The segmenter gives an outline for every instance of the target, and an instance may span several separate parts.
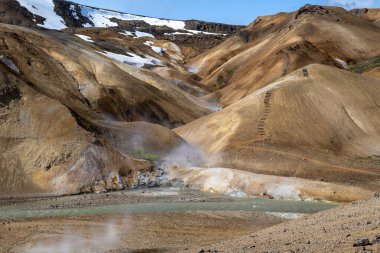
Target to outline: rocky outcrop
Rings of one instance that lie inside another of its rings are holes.
[[[7,70],[4,66],[0,66],[0,74],[1,72],[0,79],[0,84],[1,82],[0,90],[0,107],[8,106],[11,101],[15,100],[20,99],[20,91],[18,87],[14,77],[10,75],[6,75]]]
[[[301,16],[307,14],[313,14],[324,15],[328,15],[332,13],[333,13],[332,10],[324,8],[323,6],[316,5],[312,5],[308,4],[298,10],[295,16],[295,19],[297,19]]]
[[[185,21],[186,25],[185,29],[215,33],[214,35],[206,34],[192,34],[185,30],[175,30],[172,28],[165,26],[153,26],[143,21],[137,20],[127,21],[114,18],[110,21],[116,22],[120,31],[126,30],[131,32],[140,31],[154,35],[157,40],[168,40],[180,46],[191,48],[195,51],[190,56],[194,57],[218,45],[227,39],[229,35],[238,31],[242,27],[231,25],[198,21]]]
[[[237,32],[244,27],[242,26],[225,24],[194,20],[185,21],[185,29],[213,33],[228,34],[232,34]],[[120,28],[126,28],[127,30],[134,31],[137,29],[157,35],[161,35],[161,36],[165,33],[172,33],[176,31],[172,28],[165,26],[154,26],[150,25],[144,21],[140,20],[127,21],[114,18],[110,21],[116,22]],[[177,30],[180,32],[186,33],[186,30]]]
[[[86,24],[88,24],[93,25],[92,21],[86,17],[82,15],[80,5],[77,4],[72,2],[60,0],[53,0],[55,7],[54,5],[54,10],[58,15],[62,17],[65,22],[66,26],[75,28],[82,27]]]
[[[183,47],[185,47],[192,48],[195,52],[189,58],[195,57],[196,56],[218,45],[224,41],[228,38],[228,36],[220,35],[215,35],[209,36],[211,35],[198,34],[200,35],[166,35],[160,38],[168,40],[174,43]]]
[[[370,9],[365,8],[361,9],[354,9],[350,11],[352,13],[366,20],[371,22],[377,26],[380,27],[380,10],[379,8],[375,9]]]
[[[101,29],[115,29],[120,32],[128,31],[133,32],[138,31],[148,33],[154,35],[159,40],[169,40],[183,47],[189,48],[187,58],[195,57],[206,50],[216,46],[229,37],[222,34],[233,34],[243,27],[231,25],[192,20],[190,21],[185,21],[186,29],[217,33],[214,35],[198,34],[182,35],[190,33],[185,30],[176,30],[167,26],[161,26],[151,25],[142,20],[123,20],[116,18],[110,18],[110,21],[118,25],[112,28],[104,27]],[[20,5],[17,0],[5,0],[0,2],[0,22],[5,23],[18,25],[31,26],[41,29],[39,25],[44,24],[46,18],[35,15]],[[62,18],[68,29],[82,28],[94,25],[90,19],[82,14],[82,10],[83,6],[73,2],[61,0],[52,0],[54,4],[54,12]],[[109,44],[108,40],[102,40],[102,44]],[[90,8],[94,10],[102,10],[92,7]],[[181,34],[170,35],[177,32]]]
[[[356,15],[363,15],[367,13],[368,13],[369,9],[367,8],[362,8],[360,9],[352,9],[350,12]]]
[[[4,0],[0,1],[0,22],[9,24],[18,25],[33,25],[42,23],[45,19],[42,17],[35,15],[31,13],[25,8],[20,5],[16,0]]]
[[[201,31],[214,33],[231,34],[235,33],[241,29],[245,27],[243,26],[226,24],[209,22],[196,20],[187,20],[189,21],[185,21],[185,29],[192,30],[196,30]]]
[[[110,20],[118,24],[118,28],[122,30],[132,31],[130,32],[138,31],[145,32],[151,34],[155,36],[164,36],[165,33],[172,33],[176,31],[172,28],[167,26],[154,26],[149,24],[142,20],[122,20],[115,18],[110,19]]]

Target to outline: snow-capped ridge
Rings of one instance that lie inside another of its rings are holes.
[[[64,0],[14,0],[19,2],[19,4],[27,9],[33,15],[27,24],[32,23],[44,28],[61,30],[67,28],[87,28],[94,27],[98,28],[117,27],[132,27],[132,30],[151,31],[157,29],[166,31],[165,36],[180,35],[217,35],[221,36],[229,34],[236,30],[240,29],[240,27],[226,24],[222,24],[210,22],[193,20],[178,20],[172,19],[151,17],[89,6]]]
[[[62,29],[67,28],[67,27],[63,19],[63,18],[56,14],[54,10],[55,6],[53,0],[17,0],[20,4],[20,5],[24,7],[30,12],[35,15],[41,16],[41,17],[45,18],[45,20],[43,24],[38,24],[39,26],[50,29],[58,29],[58,30]]]
[[[113,18],[126,21],[143,21],[151,25],[158,26],[167,26],[174,29],[185,29],[185,22],[177,20],[165,19],[144,16],[126,13],[110,10],[92,7],[78,4],[82,16],[89,19],[94,24],[87,23],[81,25],[84,27],[115,27],[119,25],[115,22],[110,20]],[[53,0],[16,0],[32,14],[45,18],[44,24],[38,24],[39,26],[50,29],[65,29],[67,26],[63,18],[55,12],[55,5]],[[79,20],[78,14],[75,9],[76,4],[71,4],[68,11],[70,11],[73,18]]]
[[[149,17],[142,16],[109,10],[90,7],[88,6],[80,5],[81,9],[81,14],[85,17],[89,18],[93,23],[95,27],[114,27],[119,25],[115,22],[110,20],[116,17],[116,19],[129,21],[129,20],[134,21],[140,20],[145,22],[151,25],[158,26],[166,26],[170,27],[174,29],[185,29],[185,22],[176,20],[164,19]]]

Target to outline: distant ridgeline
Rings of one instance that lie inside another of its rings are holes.
[[[184,21],[155,18],[136,15],[82,5],[64,0],[50,0],[46,1],[32,0],[2,0],[0,3],[0,9],[5,10],[10,15],[4,14],[0,16],[0,22],[21,25],[36,25],[50,29],[78,28],[83,27],[114,27],[149,29],[153,30],[157,29],[169,33],[179,31],[187,32],[191,34],[192,30],[210,33],[229,34],[234,33],[243,27],[239,26],[201,21],[194,20]]]
[[[199,54],[221,43],[231,35],[237,32],[244,27],[233,25],[193,20],[183,21],[148,17],[92,7],[62,0],[2,0],[0,3],[0,9],[2,12],[0,15],[0,22],[16,25],[32,26],[41,28],[62,30],[63,29],[94,28],[104,28],[115,29],[121,32],[133,32],[138,31],[148,33],[154,35],[157,40],[168,40],[178,45],[192,48]]]

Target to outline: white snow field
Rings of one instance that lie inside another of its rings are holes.
[[[178,29],[185,29],[185,22],[183,21],[163,19],[148,17],[141,16],[114,11],[99,9],[81,5],[78,6],[81,8],[81,14],[85,17],[89,18],[93,23],[95,25],[87,24],[82,25],[85,27],[111,27],[118,26],[117,22],[113,22],[109,19],[116,18],[122,20],[141,20],[151,25],[160,26],[167,26],[177,30]],[[20,4],[22,6],[28,9],[31,13],[46,18],[44,24],[40,24],[40,26],[45,28],[52,29],[62,29],[67,28],[64,21],[60,16],[55,13],[53,0],[17,0]],[[79,19],[75,9],[74,5],[70,5],[70,9],[73,13],[74,18]]]
[[[94,42],[91,37],[84,35],[78,34],[76,34],[74,35],[82,39],[83,40],[88,41],[86,42],[94,43]]]
[[[139,37],[146,37],[155,38],[154,35],[153,35],[149,33],[137,31],[135,31],[136,36]]]
[[[97,9],[85,6],[81,6],[81,14],[86,17],[87,17],[93,22],[95,27],[110,27],[117,26],[117,23],[111,21],[110,19],[115,18],[122,20],[141,20],[151,25],[161,26],[165,25],[174,29],[185,29],[185,22],[181,21],[173,20],[162,19],[147,17],[140,16],[112,11],[105,10],[101,9]]]
[[[39,24],[39,26],[50,29],[55,29],[59,30],[62,29],[67,28],[63,19],[55,13],[54,8],[54,4],[52,0],[18,0],[21,6],[25,7],[29,11],[35,15],[37,15],[45,18],[44,24]]]
[[[191,33],[177,32],[173,32],[175,33],[166,33],[164,34],[168,36],[183,35],[192,36],[195,34]]]
[[[140,68],[142,68],[145,64],[152,65],[162,65],[161,61],[155,58],[148,56],[145,57],[147,58],[144,58],[133,53],[127,53],[132,56],[130,56],[119,54],[114,53],[106,51],[104,52],[98,52],[110,58],[120,62],[123,63]]]
[[[135,37],[135,36],[132,32],[128,31],[123,31],[125,32],[119,32],[119,34],[127,36],[130,36]]]
[[[200,34],[214,36],[227,36],[227,34],[218,33],[214,33],[202,31],[192,30],[183,30],[187,32],[180,32],[166,33],[164,34],[169,36],[172,35],[172,36],[179,35],[183,35],[192,36],[196,34]]]

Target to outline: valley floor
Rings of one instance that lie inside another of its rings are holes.
[[[380,252],[380,198],[355,202],[317,213],[303,216],[295,220],[286,220],[264,211],[252,211],[252,207],[259,207],[263,203],[279,206],[283,205],[300,206],[304,210],[317,207],[323,210],[333,207],[333,205],[325,203],[295,201],[291,202],[250,198],[242,199],[222,195],[205,193],[189,190],[167,188],[116,192],[100,194],[91,194],[61,197],[15,198],[0,200],[0,252],[116,252],[288,252]],[[165,211],[167,206],[200,203],[207,205],[221,204],[231,202],[237,206],[241,201],[249,203],[251,210],[192,210],[187,207],[176,211]],[[137,209],[129,209],[124,212],[114,211],[120,206],[136,205],[147,204],[148,210],[141,212]],[[361,239],[368,239],[372,245],[353,247]],[[75,210],[78,215],[63,215],[63,210]],[[41,214],[47,211],[52,216],[27,216],[33,213]],[[6,219],[6,215],[10,210],[14,210],[13,216],[17,218]],[[26,216],[22,217],[14,214],[19,211]],[[150,206],[159,202],[159,206]]]
[[[0,220],[0,252],[130,252],[176,252],[203,245],[211,244],[241,236],[281,223],[283,220],[272,215],[261,212],[229,211],[178,211],[176,212],[130,213],[125,214],[89,215],[69,216],[20,219],[8,219]],[[193,202],[202,203],[221,202],[231,200],[228,196],[219,195],[183,190],[180,194],[168,191],[138,190],[136,191],[115,192],[104,194],[93,194],[52,198],[18,199],[9,199],[0,201],[0,208],[3,210],[17,206],[18,209],[33,211],[40,210],[58,210],[73,208],[80,210],[101,205],[112,205],[160,202],[164,203],[189,203]]]
[[[89,216],[65,218],[48,218],[9,222],[2,226],[0,239],[1,243],[1,252],[91,252],[175,252],[200,245],[215,243],[265,228],[279,223],[281,220],[265,214],[249,212],[225,212],[191,211],[189,212],[180,212],[153,214],[110,215],[102,216]]]

